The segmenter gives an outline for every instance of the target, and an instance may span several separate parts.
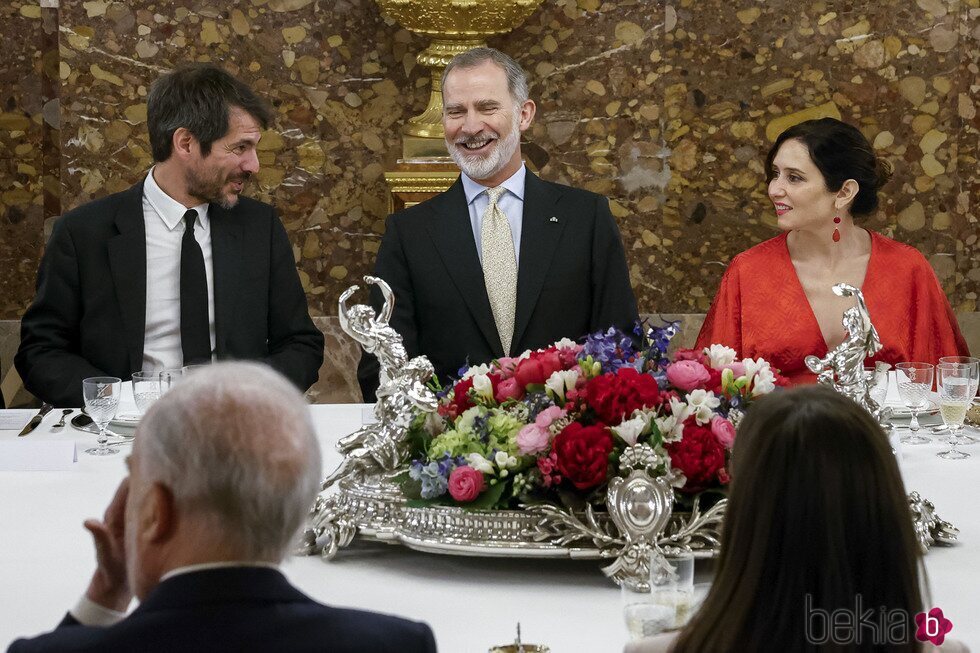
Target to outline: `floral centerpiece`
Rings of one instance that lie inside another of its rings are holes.
[[[541,350],[461,369],[459,381],[447,386],[433,385],[439,399],[437,412],[418,412],[409,430],[410,468],[395,478],[413,505],[450,505],[483,509],[503,509],[544,502],[577,505],[603,502],[608,481],[615,475],[622,452],[638,444],[650,445],[655,455],[653,469],[673,486],[678,499],[712,489],[723,490],[728,483],[730,454],[738,421],[750,402],[784,382],[764,359],[738,359],[734,349],[715,344],[701,351],[679,350],[671,359],[666,352],[677,323],[655,328],[637,323],[631,336],[614,327],[588,336],[581,344],[565,339]]]

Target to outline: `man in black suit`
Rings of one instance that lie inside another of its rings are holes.
[[[512,58],[492,48],[478,48],[456,56],[446,68],[442,85],[446,147],[463,174],[447,192],[389,217],[374,271],[394,290],[396,300],[391,325],[402,335],[408,355],[427,355],[443,383],[465,363],[478,364],[548,345],[564,337],[576,338],[614,325],[628,329],[638,316],[620,235],[605,198],[586,191],[544,181],[523,167],[519,135],[530,127],[536,106],[529,98],[526,74]],[[357,372],[365,401],[373,401],[378,384],[376,359],[365,353]],[[372,299],[377,309],[383,301],[375,289]]]
[[[12,643],[10,653],[97,651],[104,652],[325,651],[337,653],[434,653],[434,637],[428,625],[386,615],[321,605],[292,587],[277,567],[295,540],[319,486],[321,455],[303,396],[282,376],[257,363],[228,362],[195,371],[153,405],[139,425],[129,463],[129,477],[122,481],[102,521],[85,521],[96,545],[97,567],[84,597],[53,632]],[[134,594],[141,603],[129,616],[124,614]]]
[[[55,225],[39,270],[35,300],[22,319],[21,345],[14,362],[28,390],[46,402],[61,406],[82,405],[82,378],[108,375],[128,379],[134,371],[152,371],[223,359],[259,359],[280,371],[304,391],[315,382],[323,356],[323,336],[312,322],[286,233],[272,206],[238,196],[259,165],[255,149],[271,113],[246,85],[213,64],[196,64],[180,68],[158,79],[148,95],[147,120],[155,165],[141,182],[128,190],[88,203],[64,215]]]

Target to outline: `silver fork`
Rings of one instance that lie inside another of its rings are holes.
[[[65,422],[66,417],[72,413],[74,409],[67,408],[69,409],[63,409],[61,418],[58,422],[54,424],[51,428],[55,429],[62,428],[66,425]]]

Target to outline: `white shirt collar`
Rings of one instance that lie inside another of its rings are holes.
[[[161,582],[175,576],[200,571],[227,568],[251,568],[255,567],[279,570],[279,565],[274,563],[255,561],[221,561],[219,562],[202,563],[175,568],[162,575],[159,582]]]
[[[143,194],[145,198],[171,231],[182,221],[184,215],[188,209],[182,204],[171,197],[159,187],[152,174],[155,167],[150,169],[144,182]],[[204,203],[191,208],[197,211],[199,224],[205,230],[209,229],[208,216],[209,203]]]
[[[526,173],[526,167],[522,161],[520,168],[500,185],[523,202],[524,196]],[[465,172],[461,172],[461,177],[467,204],[471,204],[476,198],[488,188],[469,177]]]

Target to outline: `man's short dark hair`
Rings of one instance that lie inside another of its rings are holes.
[[[151,87],[147,101],[147,119],[152,155],[156,162],[166,161],[171,156],[173,134],[180,126],[188,129],[198,141],[204,156],[209,155],[213,142],[227,134],[230,107],[237,107],[248,113],[266,129],[271,121],[271,114],[266,104],[245,84],[218,66],[206,63],[196,63],[182,66],[156,80]]]

